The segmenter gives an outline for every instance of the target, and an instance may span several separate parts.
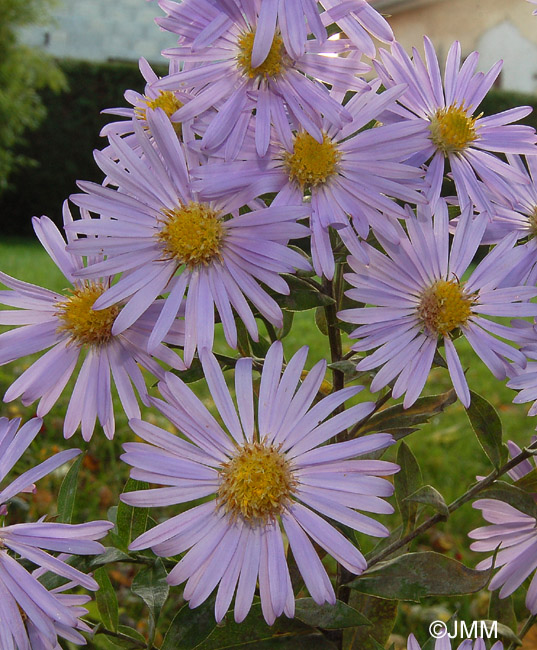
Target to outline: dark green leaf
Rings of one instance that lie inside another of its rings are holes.
[[[290,647],[302,647],[299,643],[299,637],[306,635],[311,635],[313,631],[311,627],[306,625],[296,619],[288,619],[283,616],[278,618],[272,626],[267,625],[263,617],[260,604],[256,603],[252,607],[247,617],[242,623],[238,624],[233,620],[233,616],[229,614],[220,625],[213,630],[211,634],[203,643],[196,647],[196,650],[221,650],[225,648],[249,647],[256,648],[264,641],[279,641],[285,637],[290,637],[295,645]],[[171,650],[171,648],[162,648],[162,650]],[[331,644],[324,647],[331,648]],[[184,650],[181,645],[180,650]]]
[[[466,411],[472,427],[484,452],[495,467],[497,468],[505,461],[507,454],[506,448],[502,445],[502,425],[498,414],[494,407],[484,398],[480,395],[470,390],[471,399],[471,403],[469,407]]]
[[[92,558],[89,564],[91,568],[102,566],[111,563],[131,560],[133,558],[119,549],[112,547],[106,547],[103,553],[99,555]]]
[[[412,427],[428,422],[433,416],[441,412],[448,406],[455,402],[457,398],[455,391],[452,389],[444,393],[436,395],[423,397],[419,398],[411,407],[404,409],[402,404],[398,404],[392,407],[387,408],[372,416],[359,431],[359,435],[374,431],[386,431],[390,432],[398,429]]]
[[[190,367],[187,370],[181,371],[173,369],[172,372],[178,376],[183,382],[188,383],[192,383],[201,380],[204,376],[203,367],[202,369],[201,363],[198,358],[194,358],[191,363]]]
[[[192,650],[207,638],[216,626],[214,611],[215,598],[211,597],[198,607],[194,609],[190,609],[188,605],[184,605],[173,619],[167,631],[160,650]]]
[[[285,310],[282,311],[283,315],[283,327],[276,330],[278,339],[283,340],[290,332],[293,324],[294,318],[294,312]]]
[[[105,626],[113,631],[117,631],[119,619],[118,602],[115,590],[108,575],[106,568],[100,567],[94,573],[94,578],[99,585],[99,589],[96,593],[95,597],[101,618]]]
[[[348,586],[361,592],[387,599],[409,600],[419,602],[421,598],[437,595],[446,596],[474,593],[488,585],[492,570],[478,571],[469,568],[457,561],[442,554],[430,552],[407,553],[385,563],[380,564],[353,581]]]
[[[371,621],[371,627],[359,627],[344,631],[343,646],[346,650],[373,650],[379,647],[384,648],[395,623],[397,612],[397,601],[385,600],[351,591],[349,603]]]
[[[169,590],[169,586],[166,581],[167,573],[161,558],[157,558],[153,564],[140,570],[133,580],[132,585],[132,592],[142,598],[148,607],[153,620],[156,626],[162,608],[168,596]]]
[[[488,614],[489,621],[497,621],[513,630],[517,630],[518,626],[516,616],[514,610],[512,596],[500,599],[498,590],[490,592],[490,598]]]
[[[325,309],[322,307],[317,307],[315,311],[315,322],[319,330],[324,336],[328,336],[328,325],[326,317]]]
[[[537,469],[535,468],[530,471],[530,472],[514,482],[515,486],[527,492],[533,493],[537,493]]]
[[[62,482],[58,495],[58,502],[57,506],[58,514],[57,521],[64,523],[72,523],[77,489],[79,472],[83,458],[82,453],[72,465]]]
[[[341,371],[344,374],[345,382],[353,381],[369,373],[368,371],[363,372],[356,370],[356,362],[349,360],[343,360],[328,364],[328,368]]]
[[[147,530],[149,508],[142,508],[130,506],[120,501],[118,506],[117,515],[117,527],[119,537],[127,549],[129,544]],[[148,489],[148,485],[146,482],[138,481],[129,478],[124,488],[123,492],[127,492]]]
[[[283,308],[289,311],[302,311],[334,304],[334,299],[323,292],[322,288],[319,284],[317,289],[310,283],[296,276],[286,274],[282,274],[290,288],[290,295],[272,294],[275,300]]]
[[[449,509],[442,495],[433,487],[429,485],[425,485],[404,499],[407,501],[411,501],[428,505],[434,508],[439,513],[447,517],[449,516]]]
[[[418,462],[409,447],[402,441],[397,452],[397,464],[402,468],[394,477],[395,493],[397,502],[400,510],[405,531],[411,530],[414,526],[417,514],[418,504],[414,502],[407,500],[407,497],[413,494],[418,490],[422,483],[421,471]]]
[[[263,359],[265,358],[270,347],[270,343],[265,337],[259,336],[259,339],[256,343],[250,336],[250,347],[252,352],[255,357]]]
[[[537,506],[531,495],[527,492],[511,484],[498,480],[490,487],[480,492],[480,498],[485,498],[496,499],[507,503],[522,512],[537,519]]]
[[[296,600],[296,618],[308,625],[325,629],[339,629],[364,625],[371,625],[370,621],[354,608],[339,600],[333,606],[327,604],[320,606],[311,598],[301,598]]]

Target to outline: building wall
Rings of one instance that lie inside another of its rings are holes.
[[[160,30],[153,20],[158,15],[163,15],[157,4],[143,0],[61,0],[54,12],[52,24],[44,26],[36,26],[22,31],[21,38],[27,44],[41,47],[46,51],[56,57],[66,57],[97,61],[113,59],[136,60],[143,56],[152,62],[159,62],[161,50],[175,45],[177,39],[175,35]]]
[[[533,6],[524,0],[414,0],[391,2],[387,0],[373,0],[371,4],[387,15],[398,41],[409,51],[412,46],[417,46],[421,52],[423,35],[428,35],[434,42],[440,57],[443,61],[453,40],[460,40],[464,56],[476,49],[481,53],[479,69],[485,71],[499,59],[505,60],[499,87],[526,92],[537,93],[537,17],[532,16]]]

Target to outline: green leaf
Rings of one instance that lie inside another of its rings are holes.
[[[341,360],[343,361],[338,361],[328,364],[328,368],[335,370],[343,371],[345,383],[355,380],[365,375],[369,375],[369,371],[356,371],[356,365],[357,365],[356,361],[346,360]]]
[[[408,600],[418,602],[424,597],[433,596],[447,596],[474,593],[487,586],[493,570],[479,571],[468,568],[459,562],[442,554],[427,551],[406,554],[384,563],[380,564],[347,585],[361,592],[388,599]]]
[[[123,543],[125,548],[135,539],[147,530],[149,508],[145,507],[141,508],[128,505],[121,501],[118,506],[117,515],[117,522],[118,536]],[[148,489],[148,485],[146,482],[138,481],[129,478],[124,488],[123,492],[127,492]]]
[[[296,618],[308,625],[325,629],[339,629],[372,624],[368,619],[355,609],[343,602],[338,600],[335,605],[319,605],[311,598],[301,598],[296,600],[295,609],[295,614]]]
[[[470,390],[471,399],[471,403],[466,411],[472,427],[484,452],[495,467],[497,468],[501,466],[507,457],[507,451],[502,444],[502,425],[498,414],[494,407],[484,398],[480,395]]]
[[[498,590],[490,592],[490,598],[488,614],[488,619],[492,621],[497,621],[514,631],[518,630],[518,625],[514,609],[512,596],[500,599]]]
[[[371,627],[358,627],[351,630],[344,630],[343,647],[347,650],[375,650],[380,647],[384,649],[386,643],[393,629],[397,615],[398,607],[398,602],[369,596],[352,591],[350,595],[349,603],[355,608],[361,612],[371,621]]]
[[[328,336],[328,325],[325,311],[323,307],[317,307],[315,311],[315,323],[320,332],[325,336]]]
[[[418,490],[422,483],[421,471],[418,462],[409,447],[402,441],[397,452],[397,464],[402,468],[394,477],[395,493],[397,502],[400,510],[405,531],[407,532],[413,528],[415,523],[418,507],[418,503],[407,500],[407,498]]]
[[[99,555],[92,558],[89,564],[91,568],[102,566],[111,563],[132,560],[132,556],[115,547],[106,547],[103,553]]]
[[[57,521],[63,523],[71,523],[73,518],[78,481],[79,472],[83,458],[82,453],[72,465],[66,475],[61,485],[58,495],[57,509],[58,513]]]
[[[323,292],[321,286],[317,289],[310,283],[296,276],[287,274],[282,274],[282,276],[290,287],[290,291],[289,295],[284,295],[272,293],[272,296],[281,307],[289,311],[303,311],[333,304],[335,303],[334,299]]]
[[[173,374],[176,374],[183,382],[188,383],[192,383],[201,380],[204,376],[203,369],[201,363],[198,358],[194,358],[190,366],[187,370],[181,371],[174,369],[172,370]]]
[[[497,480],[492,486],[483,490],[479,494],[480,498],[485,498],[496,499],[507,503],[522,512],[537,519],[537,506],[534,500],[530,494],[516,486],[503,481]]]
[[[257,648],[263,641],[272,642],[278,641],[278,646],[283,637],[290,637],[293,643],[289,648],[300,648],[299,638],[304,635],[312,635],[313,629],[296,619],[288,619],[283,616],[278,618],[272,626],[267,625],[263,617],[260,603],[255,603],[243,623],[237,624],[230,613],[219,626],[215,627],[209,637],[201,645],[196,646],[196,650],[221,650],[225,648],[236,648],[240,647]],[[172,646],[166,648],[160,650],[172,650]],[[331,644],[320,647],[332,648]],[[183,646],[179,646],[176,650],[183,650]],[[189,649],[193,646],[185,646],[184,650]],[[310,647],[307,643],[305,647]]]
[[[455,391],[452,389],[444,393],[436,395],[423,397],[419,398],[411,407],[404,409],[402,404],[398,404],[394,406],[387,408],[373,415],[360,429],[358,435],[362,435],[372,431],[380,431],[391,432],[395,430],[412,427],[428,422],[433,416],[445,410],[446,407],[454,403],[457,399]]]
[[[429,485],[424,485],[415,492],[405,498],[406,501],[411,501],[431,506],[435,510],[446,517],[449,517],[449,509],[442,495],[433,487]]]
[[[99,585],[99,589],[96,593],[95,597],[102,620],[105,626],[113,631],[117,631],[119,621],[118,602],[115,590],[111,582],[106,569],[100,566],[94,573],[94,578]]]
[[[282,310],[283,316],[283,327],[276,330],[278,339],[283,340],[291,331],[294,319],[294,312],[285,310]]]
[[[146,603],[155,624],[157,624],[161,610],[169,594],[169,586],[166,581],[167,573],[161,558],[157,558],[153,564],[140,570],[133,580],[131,590],[137,595]]]
[[[515,486],[527,492],[533,493],[537,493],[537,468],[533,468],[530,472],[514,482]]]
[[[188,605],[185,605],[181,608],[172,621],[167,631],[160,650],[192,650],[207,638],[216,626],[214,611],[215,598],[211,597],[195,609],[190,609]]]

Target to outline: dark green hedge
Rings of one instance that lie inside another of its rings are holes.
[[[77,190],[75,182],[78,178],[101,182],[103,177],[93,158],[92,150],[105,146],[106,141],[98,135],[103,125],[112,120],[113,116],[99,114],[102,109],[128,105],[122,94],[128,87],[142,92],[145,84],[136,63],[95,63],[65,60],[59,63],[67,78],[69,91],[56,95],[50,92],[43,92],[44,102],[48,112],[47,117],[39,129],[28,136],[22,152],[38,162],[37,166],[27,168],[17,173],[10,179],[12,188],[0,197],[0,230],[5,234],[30,235],[33,231],[31,225],[31,216],[47,214],[59,224],[61,219],[61,207],[64,199]]]
[[[39,130],[31,134],[22,152],[38,162],[37,166],[28,168],[12,177],[13,189],[0,196],[0,231],[4,234],[28,236],[32,233],[30,217],[46,214],[60,224],[61,206],[64,199],[77,190],[75,180],[80,179],[102,182],[102,174],[93,160],[92,151],[96,148],[102,148],[106,143],[98,134],[103,125],[111,120],[112,116],[100,115],[101,109],[128,105],[123,97],[124,90],[130,88],[143,91],[144,82],[135,63],[94,63],[66,60],[60,63],[68,81],[70,91],[57,95],[50,92],[43,93],[48,112],[47,118]],[[492,90],[479,109],[488,115],[516,106],[529,104],[537,108],[537,97],[518,93]],[[525,120],[537,129],[537,110]]]

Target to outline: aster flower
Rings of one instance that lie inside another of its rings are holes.
[[[478,639],[472,640],[468,639],[463,641],[457,646],[457,650],[486,650],[486,646],[483,639]],[[435,640],[434,650],[452,650],[451,639],[446,635]],[[413,634],[410,634],[407,643],[407,650],[421,650],[421,647]],[[490,650],[505,650],[502,641],[497,641],[492,645]]]
[[[212,496],[217,497],[187,510],[143,534],[130,545],[131,550],[150,548],[159,556],[172,556],[188,551],[167,577],[173,586],[186,581],[184,596],[194,608],[203,602],[218,585],[215,613],[218,622],[224,617],[236,590],[234,614],[236,622],[244,620],[250,608],[258,580],[264,618],[269,625],[283,612],[290,617],[294,615],[294,598],[285,556],[282,527],[307,588],[317,603],[336,603],[332,585],[309,537],[352,573],[359,574],[367,567],[363,556],[358,549],[318,513],[368,535],[388,536],[386,527],[356,510],[390,514],[394,509],[380,498],[393,494],[393,484],[379,477],[395,473],[399,468],[395,464],[378,460],[353,460],[358,456],[384,448],[395,442],[389,434],[375,434],[339,443],[323,444],[373,411],[374,403],[362,402],[328,419],[330,414],[363,387],[348,387],[320,400],[312,407],[325,374],[326,361],[317,362],[297,389],[308,353],[305,346],[290,359],[282,376],[283,348],[279,341],[271,346],[265,360],[260,383],[257,418],[254,412],[251,358],[238,360],[235,371],[236,410],[217,360],[209,353],[201,354],[204,373],[224,428],[180,379],[170,373],[158,387],[165,401],[152,398],[152,403],[187,437],[183,439],[137,419],[129,423],[134,432],[146,442],[125,444],[122,459],[133,467],[131,477],[165,486],[145,491],[124,493],[121,500],[133,506],[164,506]]]
[[[475,72],[479,56],[477,52],[470,53],[461,67],[461,47],[459,41],[453,44],[448,53],[443,81],[434,47],[430,40],[424,37],[425,62],[414,48],[412,61],[398,42],[393,44],[391,54],[381,49],[381,63],[376,62],[375,67],[386,89],[401,83],[407,84],[407,90],[399,99],[399,109],[379,117],[383,121],[405,119],[420,120],[429,140],[428,146],[415,154],[414,159],[418,164],[429,160],[426,177],[431,186],[429,196],[433,205],[440,195],[442,182],[447,160],[456,186],[459,203],[464,207],[470,200],[479,211],[494,214],[489,200],[480,187],[479,178],[487,185],[509,194],[511,182],[525,182],[524,177],[518,170],[499,159],[494,153],[535,154],[536,132],[532,127],[510,124],[527,116],[531,111],[531,107],[518,107],[487,117],[477,114],[477,109],[499,74],[503,62],[499,62],[485,74]]]
[[[358,363],[357,368],[363,371],[381,367],[370,384],[373,393],[397,378],[392,390],[395,398],[405,394],[404,406],[408,407],[418,398],[426,381],[439,342],[443,342],[448,369],[459,399],[467,407],[471,400],[465,376],[452,339],[457,330],[461,331],[475,351],[497,378],[506,378],[507,358],[524,367],[527,359],[520,351],[495,337],[499,336],[512,341],[516,339],[516,330],[494,322],[482,316],[529,316],[537,313],[537,305],[525,301],[537,295],[537,288],[521,286],[497,288],[525,252],[515,247],[516,233],[509,235],[483,259],[464,282],[460,280],[468,268],[480,243],[487,222],[481,218],[474,218],[470,210],[463,212],[455,231],[451,248],[449,244],[449,224],[446,204],[440,201],[433,219],[422,213],[419,218],[409,218],[406,223],[408,235],[401,230],[401,240],[397,246],[378,236],[386,254],[368,245],[369,265],[350,257],[348,261],[354,272],[344,276],[354,288],[347,292],[348,297],[370,306],[347,309],[338,314],[340,319],[360,326],[351,335],[359,341],[352,346],[354,350],[363,351],[377,349]]]
[[[475,541],[469,546],[473,551],[493,553],[499,548],[494,560],[494,567],[501,567],[491,580],[488,589],[494,590],[500,587],[499,598],[505,598],[512,594],[537,567],[537,522],[535,518],[520,511],[511,505],[496,499],[481,499],[473,502],[473,507],[482,511],[483,518],[492,525],[476,528],[468,534]],[[537,576],[534,574],[526,595],[526,606],[532,614],[537,614]],[[526,459],[510,470],[508,474],[515,482],[536,469],[531,462]],[[480,570],[490,569],[492,565],[493,555],[478,564],[476,568]],[[508,445],[510,456],[514,457],[521,453],[520,448],[513,442],[509,440]]]
[[[111,141],[117,163],[96,151],[96,160],[118,190],[91,183],[78,184],[89,193],[71,196],[72,200],[82,207],[101,214],[102,219],[78,220],[67,226],[68,230],[99,237],[72,242],[68,250],[94,254],[102,250],[108,259],[75,272],[78,278],[125,272],[120,280],[96,300],[94,310],[109,310],[120,300],[128,301],[110,328],[113,336],[119,335],[139,319],[162,293],[169,293],[147,343],[150,353],[164,338],[184,305],[185,313],[185,363],[190,366],[196,348],[212,348],[214,333],[214,305],[220,315],[226,339],[232,347],[237,348],[237,332],[232,308],[237,313],[254,339],[258,338],[257,324],[246,298],[277,328],[283,325],[283,313],[276,302],[258,282],[263,283],[279,294],[288,294],[290,289],[279,273],[311,268],[304,256],[286,247],[289,239],[308,235],[308,228],[295,222],[308,214],[307,208],[282,206],[266,208],[264,203],[252,201],[260,187],[237,194],[228,200],[201,202],[189,186],[189,173],[182,148],[165,113],[160,109],[146,113],[152,139],[138,123],[134,127],[145,157],[141,159],[119,138],[112,136]],[[238,215],[238,209],[249,203],[253,211]]]
[[[327,36],[325,24],[334,21],[360,51],[372,58],[376,53],[376,48],[370,34],[384,42],[392,42],[393,33],[387,21],[365,0],[357,0],[352,3],[335,0],[324,0],[320,3],[327,10],[321,19],[318,8],[319,4],[317,0],[262,0],[252,52],[252,67],[258,67],[263,63],[270,50],[277,21],[285,47],[290,56],[297,59],[304,55],[309,30],[319,42],[324,42]]]
[[[427,141],[420,124],[402,123],[363,130],[378,114],[393,104],[404,88],[397,88],[378,94],[379,81],[367,91],[356,95],[345,105],[353,120],[341,128],[331,125],[328,120],[322,119],[323,142],[319,143],[306,131],[301,130],[287,142],[281,143],[275,139],[264,158],[260,159],[255,149],[253,131],[249,132],[238,159],[232,162],[214,162],[200,167],[196,172],[200,180],[196,186],[202,195],[211,198],[230,194],[251,184],[271,183],[270,190],[277,192],[275,204],[301,205],[305,192],[311,195],[311,246],[314,266],[317,273],[331,279],[334,272],[334,260],[328,226],[335,226],[343,240],[353,254],[360,255],[360,247],[355,244],[348,216],[361,238],[367,238],[370,226],[394,243],[399,241],[399,233],[392,225],[393,220],[407,217],[407,212],[390,197],[417,203],[425,201],[420,194],[422,172],[415,167],[401,162],[415,151],[426,145]],[[337,91],[332,91],[333,97],[342,96]]]
[[[93,591],[99,588],[94,579],[64,562],[69,555],[95,555],[103,552],[104,547],[95,540],[104,537],[113,524],[106,521],[97,521],[76,525],[45,522],[41,520],[35,523],[7,525],[0,527],[0,644],[3,649],[33,650],[56,650],[58,635],[79,644],[85,644],[85,639],[75,630],[87,628],[77,619],[86,611],[79,607],[88,598],[62,593],[73,586],[80,586]],[[26,450],[41,428],[42,420],[37,418],[30,420],[19,429],[21,419],[11,420],[0,418],[0,503],[2,515],[6,514],[9,500],[22,491],[28,491],[34,483],[80,453],[77,449],[60,452],[24,473],[10,483],[4,484],[4,479]],[[59,589],[48,591],[37,579],[45,572],[51,572],[66,579],[68,583]],[[39,567],[32,574],[16,560],[14,554]],[[61,552],[58,557],[49,552]]]
[[[514,364],[510,367],[510,378],[507,387],[520,391],[513,400],[514,403],[522,403],[533,402],[528,412],[529,417],[537,414],[537,323],[522,320],[513,322],[512,325],[515,325],[516,341],[521,347],[521,351],[528,359],[532,360],[524,367]]]
[[[196,99],[179,110],[175,117],[180,120],[189,120],[223,101],[221,108],[203,136],[202,145],[207,151],[217,148],[229,138],[241,142],[250,120],[255,120],[257,151],[261,157],[266,153],[269,144],[270,124],[274,125],[281,139],[285,140],[290,133],[289,116],[316,139],[322,143],[321,115],[340,127],[351,118],[345,108],[331,97],[322,82],[348,90],[361,90],[367,84],[356,76],[368,71],[370,67],[353,59],[321,56],[328,53],[335,54],[353,50],[352,44],[346,39],[321,43],[307,40],[304,54],[296,58],[286,52],[282,36],[271,18],[265,20],[270,3],[263,6],[262,38],[263,54],[270,40],[270,49],[259,66],[253,66],[252,59],[255,38],[260,29],[258,22],[263,0],[233,1],[218,4],[209,0],[185,0],[179,4],[168,0],[161,0],[159,4],[168,16],[156,20],[164,29],[180,35],[177,48],[165,49],[163,54],[195,66],[167,76],[154,85],[159,90],[188,90],[196,94]],[[236,118],[253,98],[256,111],[255,117],[250,113],[240,120]]]
[[[110,277],[101,275],[90,281],[76,279],[76,273],[85,267],[79,254],[65,252],[66,243],[53,222],[46,217],[33,219],[34,229],[41,243],[73,288],[64,295],[0,274],[0,280],[11,291],[0,291],[0,303],[18,308],[0,311],[0,325],[21,326],[0,335],[0,364],[5,364],[37,352],[51,348],[19,376],[5,393],[4,402],[20,398],[25,406],[39,399],[37,414],[40,418],[48,413],[61,394],[77,367],[78,361],[85,355],[69,404],[64,422],[64,434],[67,439],[81,426],[83,438],[89,441],[98,418],[107,437],[112,439],[115,429],[111,376],[128,417],[140,417],[140,412],[133,385],[143,402],[147,403],[146,383],[138,364],[160,379],[165,371],[145,350],[149,335],[162,310],[162,303],[155,303],[136,324],[116,335],[110,331],[121,310],[121,305],[117,304],[100,311],[92,311],[92,305],[110,286]],[[156,357],[177,369],[185,368],[179,356],[164,345],[160,345],[152,352]],[[184,342],[183,325],[179,320],[167,337],[167,341],[181,346]],[[63,212],[66,226],[73,220],[66,203]],[[98,254],[89,261],[99,264],[103,256]],[[82,248],[90,242],[89,238],[80,242]],[[91,221],[86,213],[83,221]]]

